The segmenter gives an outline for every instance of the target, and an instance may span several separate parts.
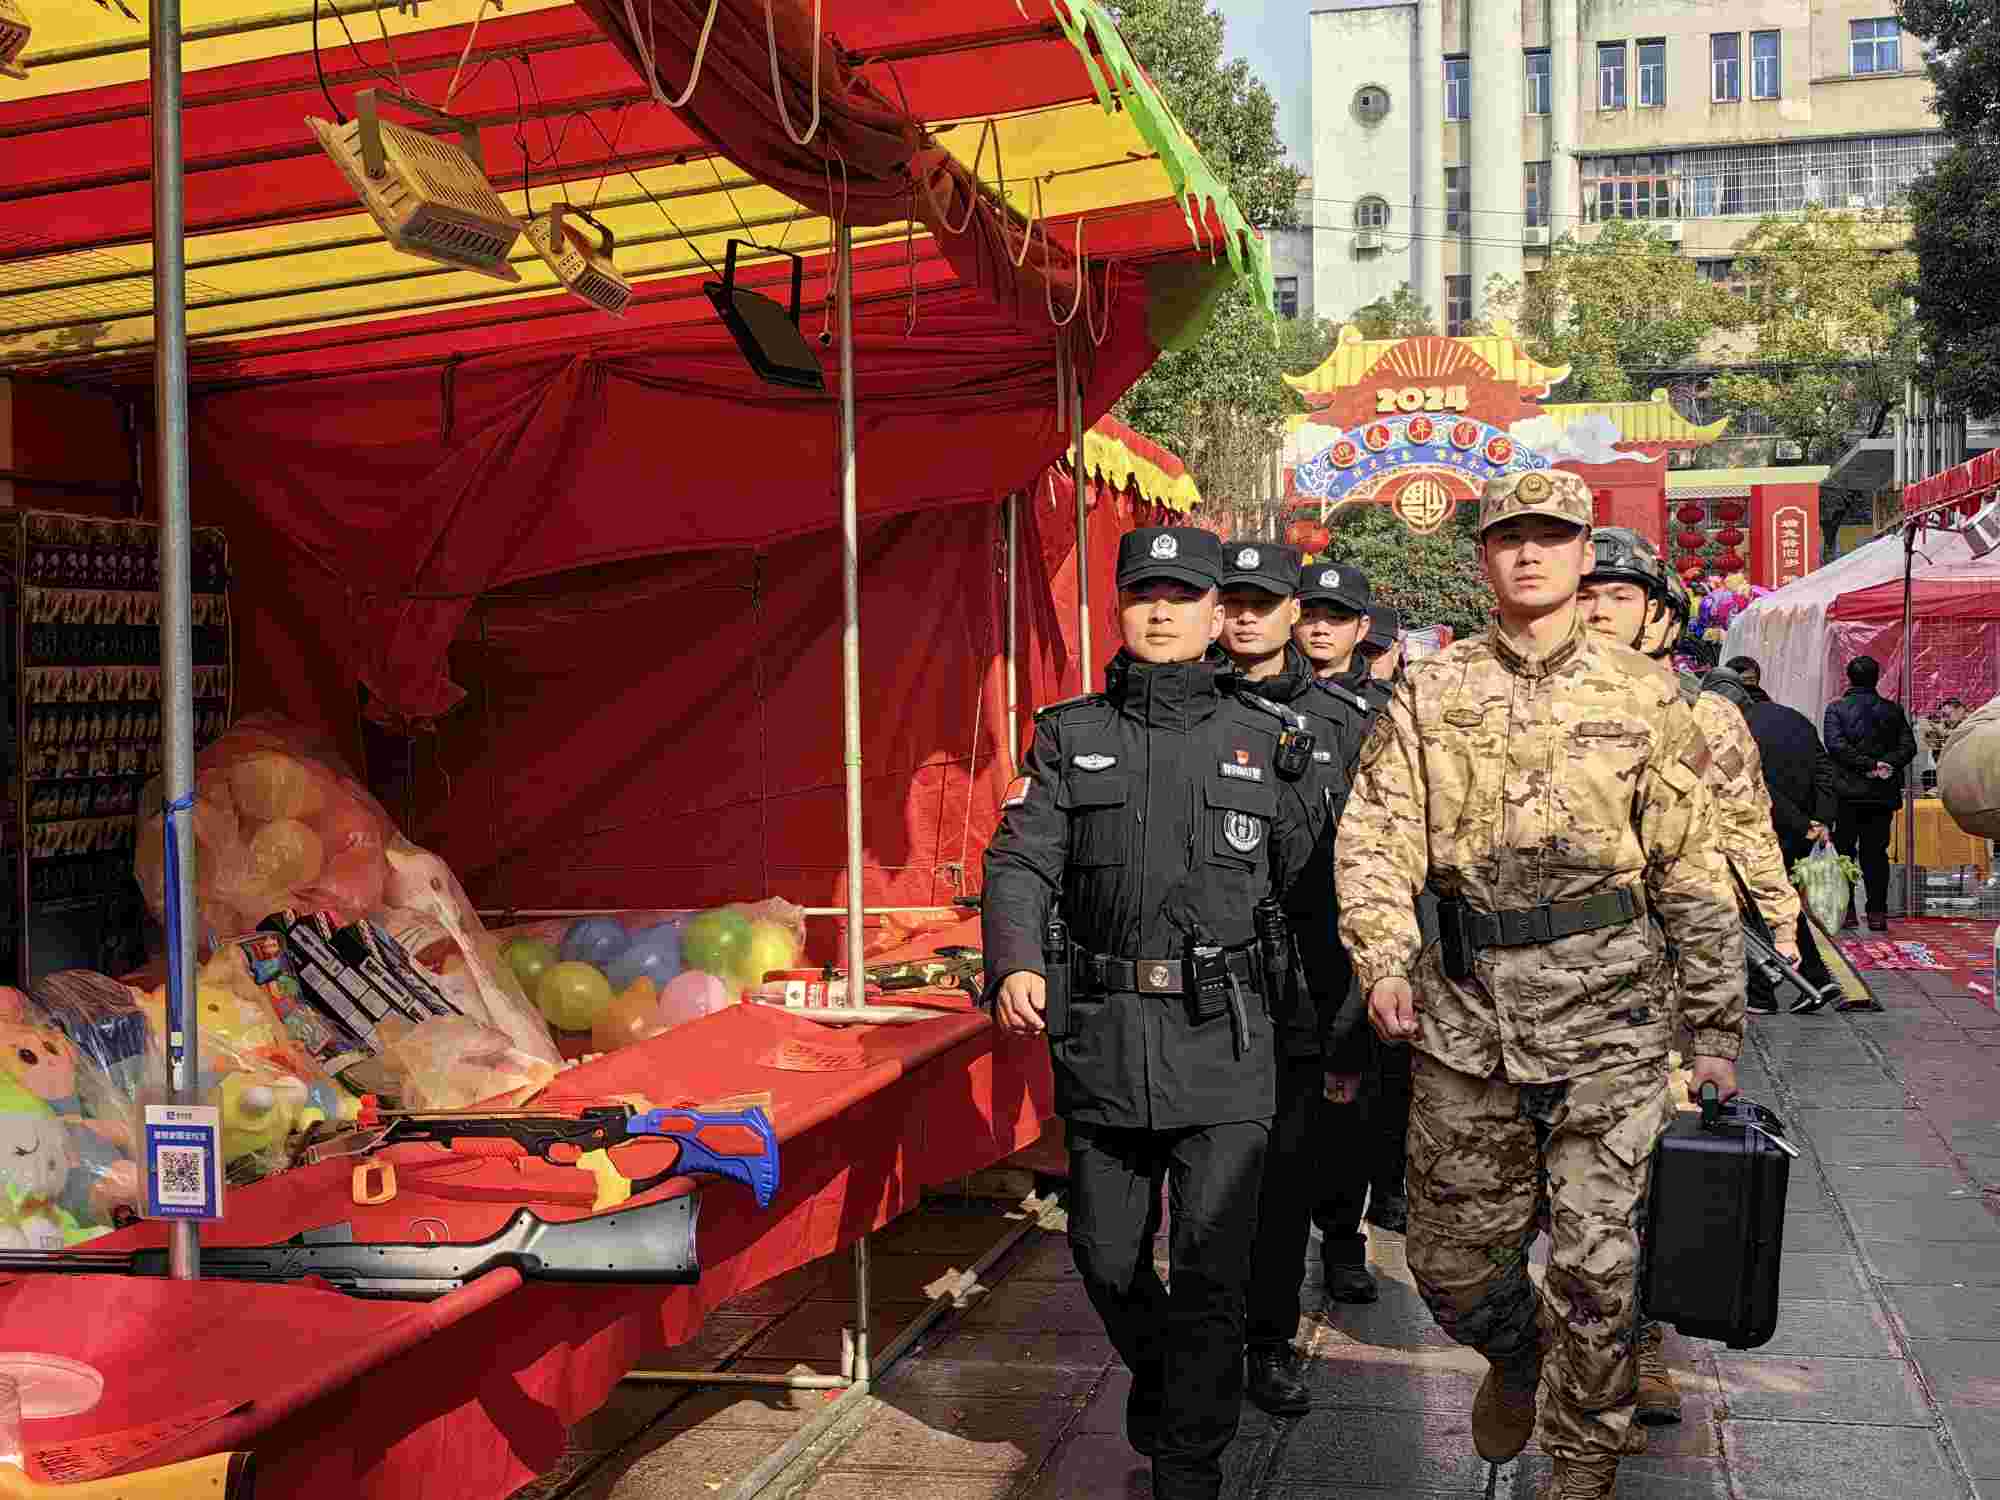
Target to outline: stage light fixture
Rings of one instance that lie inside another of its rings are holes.
[[[512,283],[522,279],[507,259],[523,226],[494,191],[484,172],[477,130],[469,123],[394,92],[365,89],[356,93],[356,117],[340,127],[313,116],[306,121],[396,250]],[[458,142],[378,118],[378,93],[401,110],[456,128]]]
[[[23,81],[28,77],[28,71],[19,61],[26,51],[32,28],[26,12],[17,0],[0,0],[0,75]]]
[[[735,285],[736,252],[741,241],[732,239],[728,242],[722,283],[705,282],[703,288],[755,375],[768,383],[818,392],[826,387],[816,355],[799,329],[804,259],[797,254],[777,249],[766,252],[787,256],[792,262],[790,312],[773,299]]]
[[[530,218],[526,226],[526,237],[566,288],[584,301],[614,316],[623,316],[634,294],[632,284],[616,271],[613,261],[615,241],[612,231],[588,211],[558,201],[544,213]],[[566,215],[586,222],[601,235],[601,247],[592,247],[574,223],[566,222]]]

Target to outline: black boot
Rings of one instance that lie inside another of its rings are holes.
[[[1378,1299],[1378,1290],[1374,1277],[1364,1264],[1356,1263],[1337,1264],[1325,1263],[1323,1267],[1327,1295],[1331,1301],[1343,1303],[1372,1303]]]
[[[1250,1348],[1246,1356],[1247,1371],[1246,1394],[1253,1404],[1272,1416],[1296,1416],[1310,1411],[1310,1394],[1300,1372],[1298,1352],[1291,1344]]]

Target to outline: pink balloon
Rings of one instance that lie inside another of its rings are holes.
[[[659,1002],[660,1018],[664,1025],[671,1027],[721,1009],[729,1003],[728,989],[721,979],[701,971],[687,970],[668,982],[661,992]]]

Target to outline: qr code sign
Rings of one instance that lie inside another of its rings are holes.
[[[200,1207],[206,1200],[207,1150],[201,1147],[178,1147],[161,1145],[157,1151],[157,1196],[161,1205]]]

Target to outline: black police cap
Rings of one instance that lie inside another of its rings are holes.
[[[1290,546],[1254,540],[1226,542],[1222,544],[1222,569],[1219,585],[1224,588],[1248,585],[1280,597],[1288,597],[1297,591],[1299,575],[1299,552]]]
[[[1399,611],[1391,605],[1372,605],[1368,610],[1370,622],[1365,639],[1367,644],[1386,650],[1400,639],[1402,624]]]
[[[1372,590],[1368,579],[1361,569],[1332,560],[1323,560],[1301,566],[1298,596],[1302,603],[1331,603],[1356,613],[1368,613],[1372,603]]]
[[[1205,591],[1217,587],[1223,567],[1220,540],[1211,532],[1196,527],[1157,527],[1136,529],[1120,539],[1116,583],[1122,589],[1149,579],[1170,578]]]

